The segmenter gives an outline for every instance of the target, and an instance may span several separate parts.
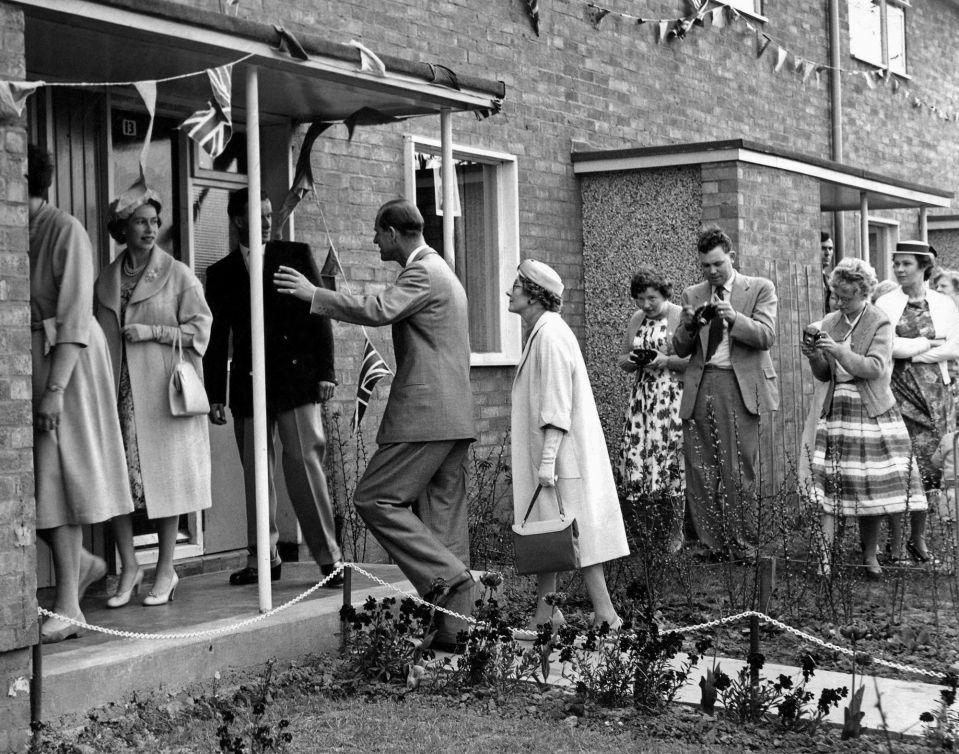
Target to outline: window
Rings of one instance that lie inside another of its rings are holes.
[[[454,204],[454,248],[451,255],[444,249],[440,146],[439,141],[406,136],[406,196],[417,204],[425,219],[424,235],[428,244],[444,256],[452,256],[454,268],[467,293],[469,301],[470,338],[473,366],[517,364],[521,350],[521,325],[518,317],[509,313],[504,293],[513,282],[519,262],[518,183],[516,157],[482,150],[453,147],[457,200]]]
[[[875,270],[879,280],[893,279],[892,263],[892,256],[899,239],[899,221],[878,217],[868,217],[869,232],[868,243],[869,243],[868,260]]]
[[[905,26],[905,10],[910,4],[904,0],[849,0],[850,54],[863,61],[882,68],[886,68],[899,75],[907,76]]]
[[[762,11],[762,0],[724,0],[724,4],[751,15],[760,16]]]

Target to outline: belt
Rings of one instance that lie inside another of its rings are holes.
[[[703,371],[732,371],[732,366],[726,367],[720,366],[708,363],[703,366]]]

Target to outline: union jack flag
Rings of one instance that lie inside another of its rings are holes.
[[[192,139],[214,159],[223,152],[232,135],[231,103],[232,81],[232,64],[207,70],[211,85],[213,96],[206,109],[196,111],[184,121],[180,128],[187,129],[187,135]]]
[[[352,432],[356,432],[363,417],[375,386],[379,380],[386,376],[393,375],[392,371],[373,346],[366,335],[363,359],[359,374],[354,414],[352,422]]]

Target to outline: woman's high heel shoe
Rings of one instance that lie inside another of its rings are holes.
[[[145,606],[157,606],[166,604],[173,601],[175,592],[179,580],[175,572],[166,592],[161,593],[156,591],[155,586],[144,599],[142,603]]]
[[[905,548],[910,557],[915,563],[939,565],[940,561],[927,550],[924,542],[922,549],[914,541],[906,541]]]
[[[867,580],[877,581],[882,579],[882,570],[877,560],[873,559],[871,563],[869,560],[864,560],[864,568]]]
[[[124,591],[120,591],[118,584],[117,592],[106,601],[106,607],[113,609],[123,607],[129,603],[133,594],[139,594],[143,579],[143,571],[138,568],[136,576],[130,588]]]

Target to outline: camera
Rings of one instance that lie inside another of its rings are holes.
[[[644,367],[653,362],[658,355],[656,350],[644,348],[636,348],[632,350],[631,360],[640,367]]]
[[[807,325],[802,332],[802,343],[808,347],[814,347],[821,334],[821,332],[819,328],[813,325]]]
[[[708,303],[700,306],[696,311],[696,315],[704,324],[710,322],[717,314],[718,310],[716,304],[712,303]]]

